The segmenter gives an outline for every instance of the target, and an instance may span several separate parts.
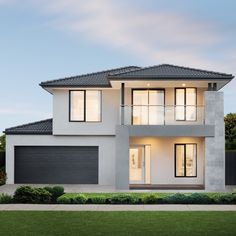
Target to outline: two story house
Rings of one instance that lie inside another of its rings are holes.
[[[53,118],[6,129],[6,161],[7,183],[32,184],[88,184],[102,186],[109,186],[117,190],[140,189],[188,189],[225,190],[225,146],[223,93],[218,91],[234,78],[231,74],[221,73],[165,64],[155,66],[147,67],[131,66],[44,82],[39,85],[53,96]]]

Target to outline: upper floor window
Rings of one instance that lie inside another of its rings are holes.
[[[75,91],[70,91],[70,121],[91,122],[100,122],[101,120],[101,91],[93,90],[79,90]]]
[[[175,106],[176,104],[175,113],[175,119],[178,121],[196,121],[197,117],[197,92],[196,88],[176,88],[175,91]]]

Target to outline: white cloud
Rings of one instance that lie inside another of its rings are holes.
[[[213,22],[201,21],[200,17],[197,19],[179,12],[169,11],[158,8],[154,10],[141,9],[134,1],[96,0],[24,0],[23,3],[32,5],[38,11],[40,11],[47,15],[51,26],[56,28],[74,33],[78,37],[82,38],[94,44],[100,44],[104,46],[121,50],[126,54],[132,54],[139,57],[147,64],[156,64],[165,62],[192,66],[211,69],[216,69],[222,64],[219,58],[209,59],[207,55],[216,50],[218,45],[226,45],[225,41],[226,33],[222,34],[223,26]],[[21,2],[18,0],[8,0],[12,1]],[[146,4],[152,4],[152,0],[150,2]],[[6,2],[6,0],[0,0],[1,1]]]
[[[136,8],[133,4],[121,5],[114,1],[102,0],[90,0],[86,1],[78,0],[56,0],[46,1],[42,0],[36,2],[45,13],[53,16],[53,24],[55,27],[73,32],[84,38],[93,42],[120,49],[127,53],[132,53],[144,59],[145,63],[153,63],[168,62],[182,64],[192,64],[198,66],[203,65],[208,68],[212,64],[200,54],[223,40],[222,35],[217,33],[215,25],[207,22],[197,22],[189,17],[179,14],[171,12],[155,11],[151,12]]]

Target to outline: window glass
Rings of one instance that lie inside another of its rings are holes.
[[[175,112],[176,120],[185,120],[185,89],[176,89],[176,107]]]
[[[97,122],[95,121],[100,121],[100,119],[101,113],[100,115],[101,109],[101,95],[100,91],[86,91],[86,121]]]
[[[194,88],[186,88],[186,120],[191,121],[197,120],[196,119],[196,98],[197,94],[196,93],[196,89]]]
[[[186,144],[186,176],[196,176],[196,145],[194,144]]]
[[[148,90],[136,90],[134,91],[133,92],[133,105],[148,105]]]
[[[71,111],[70,118],[73,121],[84,121],[84,91],[71,91],[70,94],[71,106],[70,113]]]
[[[185,154],[185,150],[183,149],[185,149],[184,145],[176,145],[176,176],[184,176],[185,174],[184,166],[185,162],[184,158]]]
[[[176,89],[176,101],[175,116],[176,120],[183,121],[195,121],[197,118],[197,108],[196,103],[197,93],[196,88],[178,88],[180,89]]]
[[[134,91],[133,92],[133,124],[136,125],[144,124],[148,124],[148,90],[136,90]]]

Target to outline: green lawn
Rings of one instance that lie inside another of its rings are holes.
[[[176,236],[181,235],[193,236],[198,235],[203,236],[212,235],[216,236],[218,235],[227,236],[236,235],[236,212],[21,212],[0,212],[0,235],[15,235],[19,236],[24,235],[38,235],[42,236],[53,235],[112,235],[145,235],[143,236],[156,235],[167,236],[174,235]]]

